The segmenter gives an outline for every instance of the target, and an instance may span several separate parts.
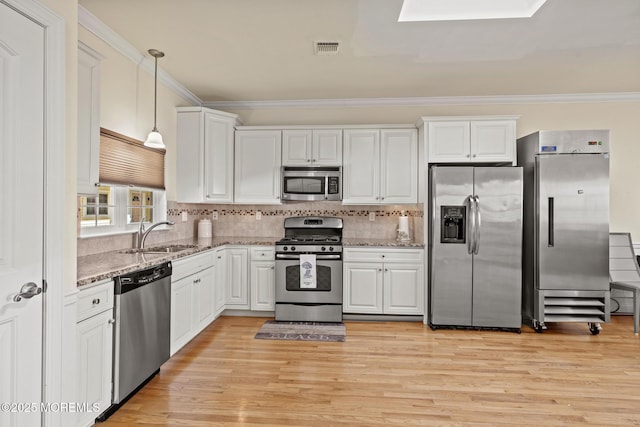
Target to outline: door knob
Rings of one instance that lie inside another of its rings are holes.
[[[42,288],[38,287],[37,283],[32,282],[28,282],[21,287],[20,293],[14,296],[13,301],[16,302],[20,302],[24,298],[29,299],[33,297],[42,293]]]

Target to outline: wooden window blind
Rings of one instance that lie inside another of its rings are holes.
[[[165,157],[165,150],[152,149],[144,146],[143,142],[117,133],[101,127],[100,134],[100,152],[99,177],[100,183],[111,184],[116,184],[159,189],[165,189],[164,179]]]

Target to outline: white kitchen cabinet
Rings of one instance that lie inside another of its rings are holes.
[[[281,154],[281,131],[275,130],[237,130],[235,134],[235,182],[234,199],[236,203],[271,204],[280,204]]]
[[[78,52],[78,88],[77,147],[77,193],[84,194],[96,194],[99,180],[100,132],[100,63],[104,56],[79,41]]]
[[[343,311],[347,313],[374,314],[417,315],[424,315],[424,270],[423,261],[424,251],[420,249],[390,248],[344,248],[343,281]]]
[[[96,407],[103,411],[111,405],[113,338],[113,297],[114,285],[112,280],[107,280],[94,286],[81,288],[78,298],[76,334],[77,356],[77,403],[86,404],[89,408]],[[82,426],[92,425],[99,414],[90,411],[78,412],[77,425]]]
[[[401,128],[397,129],[344,129],[343,166],[343,204],[391,204],[416,203],[418,198],[418,165],[417,130],[413,128],[408,129]]]
[[[282,131],[282,165],[287,166],[342,166],[342,129],[314,129],[310,130],[298,129],[286,129]]]
[[[226,282],[226,296],[225,307],[228,309],[250,309],[248,271],[249,267],[248,262],[248,247],[227,247],[226,252],[227,261]]]
[[[179,202],[204,203],[233,203],[234,155],[234,132],[238,119],[238,115],[201,107],[177,107],[176,199]]]
[[[255,246],[251,248],[251,266],[250,279],[251,287],[250,291],[251,305],[251,310],[256,311],[275,311],[275,247],[271,246]]]
[[[173,261],[173,267],[171,289],[171,355],[174,354],[215,319],[215,282],[216,276],[213,250]]]
[[[515,164],[516,142],[515,117],[510,116],[506,117],[453,117],[423,118],[426,128],[428,163],[479,163],[483,162],[498,163],[506,162]]]

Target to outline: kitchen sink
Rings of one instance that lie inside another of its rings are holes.
[[[142,253],[151,254],[157,254],[174,253],[183,251],[193,249],[197,247],[197,245],[187,244],[173,244],[175,245],[159,246],[139,249],[139,248],[124,250],[119,253],[132,254]]]

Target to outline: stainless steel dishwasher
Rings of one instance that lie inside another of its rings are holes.
[[[159,372],[160,366],[170,358],[171,273],[173,268],[169,261],[158,266],[116,277],[115,282],[113,367],[113,385],[112,406],[97,420],[102,421],[110,416],[115,410]]]

